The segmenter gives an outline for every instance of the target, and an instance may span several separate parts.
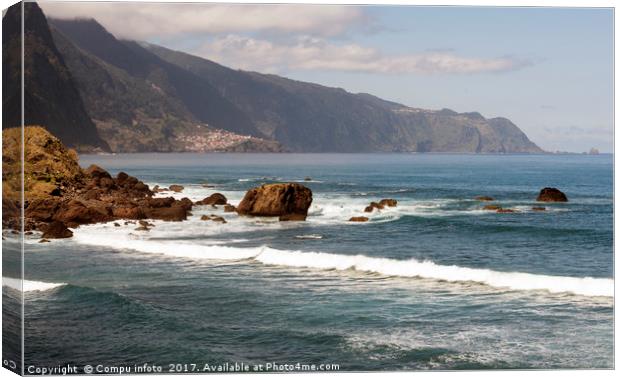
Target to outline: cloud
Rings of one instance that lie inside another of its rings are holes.
[[[530,63],[526,61],[510,57],[486,58],[464,57],[448,51],[440,52],[426,52],[417,54],[386,56],[376,49],[355,44],[336,44],[321,38],[305,36],[295,38],[289,42],[280,43],[231,34],[226,36],[213,38],[191,53],[240,69],[281,73],[291,69],[312,70],[325,70],[403,74],[409,73],[426,74],[467,74],[501,72],[519,69]]]
[[[340,35],[351,27],[367,25],[370,19],[363,11],[362,7],[321,5],[291,5],[265,4],[259,5],[237,4],[157,3],[135,3],[41,2],[40,5],[47,16],[58,18],[94,18],[113,34],[120,38],[143,40],[154,37],[167,37],[187,33],[217,33],[266,32],[297,33],[326,36]]]

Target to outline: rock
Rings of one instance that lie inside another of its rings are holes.
[[[373,202],[371,202],[369,206],[365,207],[364,212],[372,212],[375,208],[379,210],[384,209],[385,205],[381,203]],[[394,199],[394,206],[396,205],[395,202],[396,202]],[[388,199],[383,199],[386,200],[390,200]]]
[[[501,209],[501,206],[497,205],[485,205],[483,208],[483,210],[492,210],[496,211]]]
[[[119,185],[123,185],[125,182],[129,177],[130,176],[126,173],[124,172],[119,172],[117,175],[116,179],[116,183]]]
[[[56,198],[49,198],[45,199],[36,199],[29,203],[25,210],[25,217],[29,218],[35,221],[39,221],[48,222],[52,220],[52,218],[60,205],[60,200]]]
[[[228,222],[222,217],[218,216],[216,216],[215,215],[211,217],[211,220],[215,222],[226,223]]]
[[[368,217],[360,216],[356,217],[352,217],[348,220],[351,222],[367,222],[369,220]]]
[[[87,201],[90,206],[86,206],[83,201],[75,200],[71,200],[61,204],[59,208],[54,215],[53,219],[67,224],[71,223],[82,224],[89,224],[102,222],[106,222],[112,220],[112,216],[108,212],[107,208],[103,206],[103,202],[93,201]]]
[[[500,213],[514,213],[518,211],[511,209],[506,209],[500,208],[495,212]]]
[[[306,215],[300,214],[285,214],[287,215],[283,215],[279,216],[279,221],[305,221],[306,217]]]
[[[103,177],[99,179],[99,187],[107,189],[113,188],[115,185],[114,180],[110,177]]]
[[[552,188],[546,187],[541,190],[536,200],[536,201],[547,202],[567,202],[568,200],[565,194],[556,188]]]
[[[312,181],[312,178],[310,177],[306,177],[305,176],[304,181]]]
[[[532,207],[532,209],[531,207],[532,211],[546,211],[546,207]]]
[[[175,192],[179,193],[183,191],[184,187],[185,186],[179,185],[174,184],[169,186],[169,190]]]
[[[234,212],[236,211],[236,207],[232,205],[228,204],[224,205],[224,212]]]
[[[393,199],[382,199],[379,203],[379,205],[391,207],[396,207],[397,205],[397,200]]]
[[[50,240],[43,238],[38,242],[41,243],[46,243],[51,242]]]
[[[27,235],[31,235],[34,233],[31,231],[27,231],[23,234]]]
[[[112,213],[115,218],[126,219],[142,219],[146,218],[144,211],[139,207],[133,206],[135,207],[117,207],[112,209]]]
[[[225,205],[227,202],[227,198],[223,195],[219,193],[215,193],[200,201],[196,202],[197,205]]]
[[[305,217],[312,202],[312,192],[309,188],[297,183],[280,183],[276,184],[266,184],[252,189],[247,192],[237,208],[237,212],[242,215],[261,216],[280,216],[293,214],[297,214]]]
[[[475,197],[475,200],[480,201],[494,201],[495,199],[491,197],[487,196],[479,196]]]
[[[150,198],[146,200],[146,206],[149,207],[158,208],[169,207],[171,206],[175,203],[175,199],[171,197],[167,197],[165,198]]]
[[[184,208],[188,211],[192,209],[193,205],[193,203],[189,198],[185,197],[180,200],[175,201],[173,204],[174,205],[182,206]]]
[[[83,199],[90,200],[99,200],[101,196],[101,193],[99,189],[91,189],[87,191],[81,196]]]
[[[115,222],[112,224],[116,227],[120,227],[121,225],[119,223]]]
[[[202,217],[201,215],[201,220],[206,221],[211,221],[223,223],[227,223],[227,221],[222,217],[214,215],[203,215]]]
[[[73,236],[73,232],[67,228],[67,227],[63,222],[59,221],[53,221],[46,225],[43,230],[42,238],[48,239],[53,238],[51,239],[58,238],[69,238]]]
[[[138,181],[138,182],[134,184],[133,189],[140,192],[149,191],[149,189],[148,185],[147,185],[142,182]]]
[[[88,168],[84,170],[85,175],[91,178],[111,178],[110,174],[104,169],[98,166],[93,164],[88,167]]]
[[[169,207],[149,208],[142,208],[147,218],[158,219],[168,221],[182,221],[187,219],[187,210],[181,206],[173,206]]]

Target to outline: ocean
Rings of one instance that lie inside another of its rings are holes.
[[[189,219],[183,222],[152,221],[156,226],[149,232],[135,231],[136,224],[98,224],[77,228],[73,238],[40,244],[36,234],[25,238],[25,366],[90,365],[118,366],[159,365],[166,372],[238,363],[275,366],[315,365],[341,371],[384,370],[519,368],[613,368],[613,156],[605,155],[318,154],[119,154],[80,156],[82,167],[95,163],[115,174],[122,170],[152,186],[184,185],[184,192],[171,195],[196,201],[218,191],[236,205],[248,189],[269,182],[301,182],[314,192],[307,222],[279,222],[273,219],[243,217],[206,206],[195,206]],[[5,232],[3,284],[5,331],[15,331],[18,314],[9,307],[19,302],[15,290],[19,268],[19,245],[15,236]],[[567,194],[569,203],[543,203],[545,212],[531,210],[542,187],[557,187]],[[487,203],[473,199],[480,195],[492,196],[503,207],[517,210],[513,214],[482,210]],[[386,198],[398,199],[398,206],[367,214],[362,211],[371,202]],[[226,224],[199,220],[204,213],[224,216]],[[19,344],[5,339],[5,350],[19,352]],[[351,216],[369,216],[367,223],[348,222]]]

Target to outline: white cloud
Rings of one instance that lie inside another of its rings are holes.
[[[154,37],[164,37],[187,33],[230,33],[252,31],[288,32],[329,36],[341,34],[352,26],[364,24],[368,19],[361,7],[320,5],[272,5],[268,4],[254,5],[236,4],[146,3],[52,2],[40,2],[41,7],[47,16],[58,18],[94,18],[117,37],[142,40]]]
[[[231,34],[224,37],[217,37],[205,43],[193,53],[229,66],[242,69],[280,73],[289,69],[353,71],[361,72],[401,74],[405,73],[436,74],[446,73],[457,74],[500,72],[518,69],[529,63],[525,61],[508,57],[490,58],[476,58],[459,56],[452,52],[428,52],[417,54],[386,56],[376,49],[353,44],[335,44],[320,38],[304,36],[296,38],[290,43],[280,43]]]

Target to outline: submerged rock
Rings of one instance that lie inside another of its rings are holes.
[[[174,192],[179,193],[183,191],[185,186],[179,185],[174,184],[169,186],[169,190]]]
[[[236,207],[232,205],[228,204],[227,204],[225,205],[224,206],[224,212],[236,212]]]
[[[366,222],[370,219],[367,217],[362,216],[358,216],[356,217],[352,217],[348,220],[351,222]]]
[[[73,232],[67,228],[67,227],[63,222],[59,221],[52,221],[52,222],[43,226],[42,229],[43,231],[42,238],[47,239],[69,238],[73,236]]]
[[[473,198],[478,201],[494,201],[495,199],[489,196],[476,196],[478,197]]]
[[[546,207],[532,207],[532,209],[531,207],[532,211],[546,211]]]
[[[495,212],[500,213],[512,213],[519,212],[513,209],[508,209],[500,208]]]
[[[498,205],[485,205],[483,208],[483,210],[492,210],[496,211],[502,209],[502,207]]]
[[[541,190],[536,200],[536,201],[547,202],[568,202],[567,196],[563,192],[556,188],[545,187]]]
[[[266,184],[252,189],[247,192],[237,208],[237,212],[242,215],[274,217],[290,217],[294,216],[296,220],[305,220],[309,208],[312,202],[312,192],[309,188],[297,183],[279,183],[277,184]]]

